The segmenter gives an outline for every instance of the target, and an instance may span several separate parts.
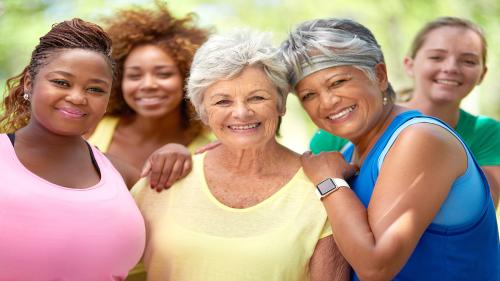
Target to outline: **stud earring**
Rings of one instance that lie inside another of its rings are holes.
[[[383,98],[383,104],[384,106],[387,105],[388,101],[388,99],[385,95]]]
[[[26,101],[30,101],[30,93],[29,92],[25,92],[23,96],[24,100]]]

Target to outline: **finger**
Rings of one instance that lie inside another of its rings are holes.
[[[183,178],[191,172],[192,166],[192,160],[190,157],[189,159],[185,161],[183,167],[182,172],[180,177]]]
[[[195,154],[200,154],[215,148],[222,144],[218,140],[211,143],[205,145],[196,149],[195,152]]]
[[[168,158],[160,157],[156,157],[152,156],[150,162],[151,162],[150,177],[150,182],[151,187],[155,187],[158,183],[159,180],[161,176],[161,174],[164,168],[165,162],[168,161]]]
[[[158,171],[158,179],[155,188],[159,191],[165,188],[166,186],[167,181],[169,178],[172,170],[175,164],[175,162],[177,158],[172,156],[171,156],[164,159],[164,166],[163,164],[162,170]]]
[[[150,159],[148,158],[145,163],[141,171],[140,177],[144,177],[147,176],[147,175],[151,169],[151,166]]]
[[[179,161],[176,161],[172,169],[172,171],[170,174],[170,176],[167,181],[165,187],[169,187],[171,186],[180,178],[183,166],[184,166],[184,161],[180,160],[182,161],[177,160]]]

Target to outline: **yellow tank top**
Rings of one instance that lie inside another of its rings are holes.
[[[193,169],[191,173],[168,190],[158,193],[150,189],[146,178],[141,180],[132,188],[132,193],[145,219],[147,227],[147,244],[144,256],[144,264],[150,280],[203,281],[216,281],[235,280],[298,281],[309,280],[309,262],[318,240],[332,234],[324,208],[315,194],[313,185],[300,169],[290,181],[272,196],[254,206],[243,209],[235,209],[222,204],[211,193],[206,183],[203,166],[204,154],[193,156]],[[238,184],[238,179],[234,179],[234,184]]]
[[[119,117],[109,116],[105,116],[99,123],[91,136],[89,137],[88,141],[92,144],[99,148],[99,150],[103,152],[107,152],[111,143],[113,136],[119,122]],[[214,140],[213,135],[206,131],[204,131],[199,135],[189,144],[188,149],[193,153],[195,149],[204,145]],[[126,281],[146,281],[146,275],[144,267],[142,263],[139,263],[130,271]]]
[[[110,116],[106,116],[101,120],[91,136],[88,139],[89,142],[99,148],[99,150],[103,152],[107,152],[111,143],[113,136],[119,122],[119,117]],[[211,133],[204,129],[187,147],[192,153],[198,148],[215,140],[215,137]]]

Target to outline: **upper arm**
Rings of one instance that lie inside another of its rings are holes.
[[[111,162],[121,175],[123,178],[126,184],[128,189],[131,189],[135,183],[139,180],[140,176],[140,171],[132,165],[116,157],[106,153],[106,155]]]
[[[368,208],[368,221],[374,237],[377,242],[376,248],[377,258],[389,271],[397,273],[406,262],[413,251],[421,236],[436,215],[447,196],[455,179],[466,171],[467,163],[467,156],[461,143],[450,133],[438,126],[429,124],[415,124],[403,130],[385,158],[379,173]]]
[[[350,270],[350,266],[341,254],[334,241],[331,235],[319,240],[314,251],[309,264],[311,279],[313,281],[323,281],[328,280],[345,281],[349,280]]]
[[[497,208],[499,203],[500,187],[500,166],[496,165],[498,166],[480,166],[483,171],[487,179],[489,185],[491,194],[495,208]]]

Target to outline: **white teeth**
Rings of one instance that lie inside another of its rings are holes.
[[[138,104],[147,105],[154,105],[159,103],[162,102],[163,98],[161,97],[141,97],[143,98],[138,98],[137,101]]]
[[[435,81],[439,84],[441,84],[454,86],[458,86],[460,83],[456,81],[452,80],[443,79],[439,79]]]
[[[333,115],[328,116],[329,119],[331,120],[335,120],[343,117],[354,110],[355,109],[355,105],[353,105],[341,111],[340,112]]]
[[[228,126],[230,129],[235,130],[245,130],[252,129],[258,127],[260,123],[253,123],[255,124],[241,125],[232,125]]]

